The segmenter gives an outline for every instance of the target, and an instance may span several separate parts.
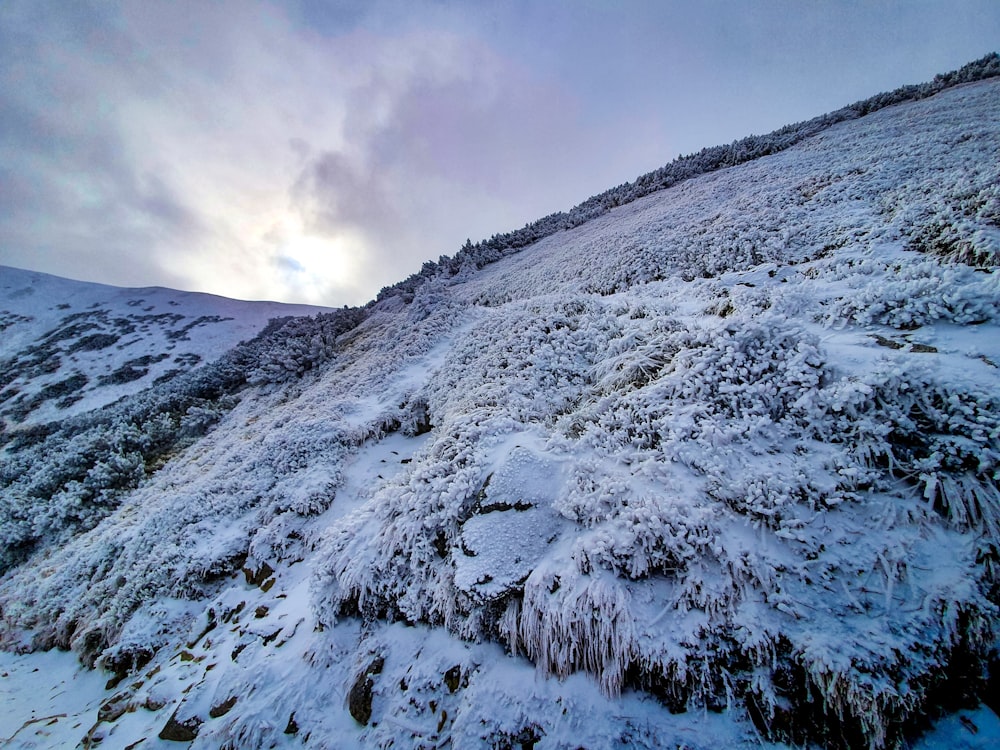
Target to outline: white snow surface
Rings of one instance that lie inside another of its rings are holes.
[[[168,457],[84,525],[58,525],[0,579],[5,747],[177,747],[158,735],[171,723],[188,727],[190,748],[357,747],[549,748],[862,746],[987,747],[1000,743],[1000,721],[985,705],[979,670],[996,650],[1000,432],[1000,80],[962,86],[834,126],[788,150],[665,189],[481,269],[428,280],[409,303],[390,297],[337,341],[332,357],[295,380],[244,387],[213,429]],[[69,281],[53,299],[37,295],[30,311],[10,311],[11,331],[74,297]],[[14,540],[32,521],[16,514],[23,497],[6,489],[0,530]],[[169,306],[170,292],[142,290],[119,298]],[[31,346],[34,334],[3,339],[3,357]],[[136,354],[166,353],[168,339],[140,339]],[[177,297],[176,311],[196,321],[207,309]],[[105,672],[73,668],[63,647]],[[928,735],[914,734],[940,710],[950,711]],[[31,420],[59,416],[46,405]],[[2,457],[17,467],[16,443]]]

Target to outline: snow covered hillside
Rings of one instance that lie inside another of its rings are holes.
[[[2,631],[0,738],[10,747],[389,748],[838,747],[988,747],[1000,740],[1000,722],[985,701],[997,694],[1000,512],[1000,81],[994,77],[829,125],[781,151],[688,179],[555,232],[491,262],[444,264],[370,306],[281,322],[214,361],[105,407],[51,423],[59,403],[0,433],[0,612]],[[101,682],[51,651],[57,647],[104,671]],[[142,356],[172,355],[167,334]],[[5,359],[33,344],[4,338]],[[206,313],[177,305],[190,323]],[[937,733],[919,735],[947,713]]]

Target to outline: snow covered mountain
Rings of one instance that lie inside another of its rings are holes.
[[[723,162],[714,151],[662,189],[617,188],[586,209],[472,246],[386,291],[368,306],[261,324],[272,311],[131,290],[98,300],[92,287],[40,288],[27,311],[17,271],[0,277],[6,403],[0,471],[0,578],[2,737],[6,747],[235,748],[308,747],[539,748],[830,746],[988,747],[1000,738],[1000,720],[979,701],[996,696],[1000,537],[1000,61],[993,55],[969,76],[820,122]],[[147,370],[135,390],[101,392],[124,367]],[[50,649],[70,649],[92,672]],[[248,338],[212,362],[209,352]],[[916,739],[942,713],[937,733]]]
[[[324,308],[266,302],[243,302],[206,294],[182,292],[161,288],[129,289],[70,281],[49,275],[0,266],[0,332],[4,335],[0,358],[0,415],[7,424],[40,424],[98,408],[190,371],[199,364],[214,359],[243,340],[255,337],[274,318],[322,313]]]

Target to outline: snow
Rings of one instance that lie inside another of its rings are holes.
[[[147,423],[176,417],[173,385],[138,389],[99,420],[100,388],[72,405],[82,420],[6,440],[0,459],[0,530],[10,551],[0,583],[0,643],[25,654],[2,653],[15,747],[71,746],[87,735],[113,747],[176,747],[156,737],[171,719],[198,725],[189,747],[630,747],[893,746],[932,715],[944,690],[968,706],[942,720],[920,747],[986,747],[1000,739],[976,672],[997,648],[996,553],[1000,514],[999,290],[995,247],[999,82],[985,81],[836,125],[782,152],[684,182],[546,238],[478,271],[439,275],[414,289],[411,303],[392,296],[352,318],[303,319],[227,364],[247,371],[182,403],[191,438],[155,453]],[[61,316],[53,298],[87,309],[100,290],[41,278],[35,294],[7,294],[19,335],[3,339],[3,357],[20,356]],[[138,297],[195,321],[208,314],[263,322],[264,309],[144,290]],[[100,361],[101,348],[72,363],[90,374],[169,349],[167,326]],[[218,322],[188,331],[202,364],[243,334]],[[26,375],[15,385],[35,394],[67,373]],[[47,400],[23,417],[27,425],[67,413]],[[69,648],[107,672],[88,671],[51,647]],[[125,303],[100,302],[112,315],[127,314],[135,292],[120,292]],[[31,714],[66,716],[43,728]],[[60,470],[81,461],[79,477]]]
[[[463,526],[460,538],[460,551],[455,551],[455,585],[461,591],[484,600],[497,599],[522,583],[544,556],[549,546],[557,541],[566,523],[552,508],[561,482],[560,472],[554,462],[517,444],[507,456],[505,462],[492,472],[482,491],[476,512]]]
[[[931,732],[913,744],[913,750],[985,750],[996,747],[1000,741],[1000,719],[988,708],[980,707],[975,710],[963,710],[938,721]]]
[[[4,706],[0,716],[0,742],[6,748],[53,748],[74,746],[94,722],[106,678],[98,672],[82,670],[73,654],[54,650],[46,652],[21,654],[0,651],[0,702]]]

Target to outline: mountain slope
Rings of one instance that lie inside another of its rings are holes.
[[[1000,80],[960,86],[830,127],[782,151],[648,195],[485,266],[438,274],[359,313],[317,316],[239,350],[225,367],[255,373],[197,397],[213,418],[80,523],[79,498],[63,483],[50,511],[30,494],[32,513],[55,514],[37,534],[22,473],[50,474],[48,443],[77,439],[64,429],[30,438],[14,428],[3,453],[3,534],[26,545],[0,582],[6,648],[67,648],[114,673],[113,687],[76,710],[81,725],[30,723],[16,742],[99,741],[116,746],[166,747],[170,736],[198,747],[733,747],[773,741],[880,747],[900,744],[940,710],[957,710],[987,694],[987,664],[996,654],[1000,428],[999,396]],[[995,740],[992,713],[962,714]],[[189,381],[160,385],[165,400]],[[12,718],[8,737],[32,716]]]

